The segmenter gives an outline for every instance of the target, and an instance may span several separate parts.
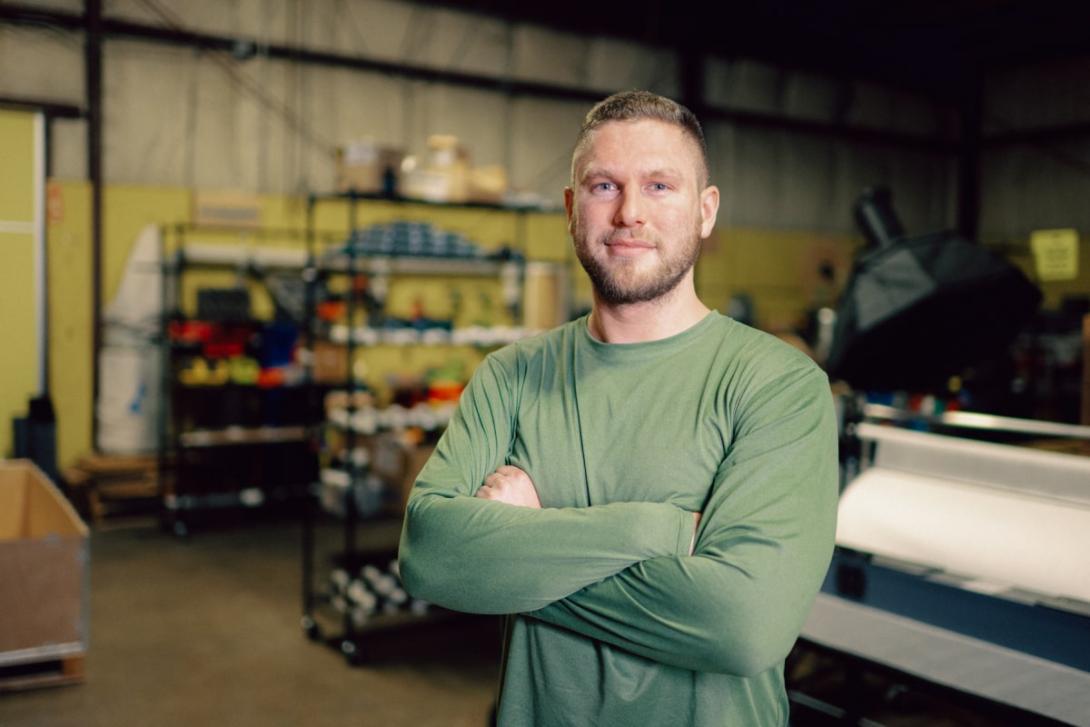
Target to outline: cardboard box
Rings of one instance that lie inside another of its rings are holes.
[[[376,193],[389,192],[395,195],[399,193],[400,170],[404,154],[401,150],[380,146],[370,141],[360,141],[347,144],[337,149],[336,158],[336,188],[338,192]],[[386,190],[386,176],[391,174],[392,189]]]
[[[391,506],[395,513],[403,513],[412,487],[421,470],[434,450],[434,445],[408,445],[394,434],[376,436],[371,443],[371,470],[388,484],[392,495]]]
[[[402,188],[405,197],[439,202],[465,203],[469,196],[471,169],[469,153],[454,135],[434,134],[427,138],[427,151],[422,160],[411,158],[406,161]]]
[[[87,618],[89,561],[88,529],[72,507],[41,470],[27,460],[0,460],[0,620],[0,666],[37,662],[81,655],[86,651],[88,624]]]
[[[313,356],[313,380],[318,383],[343,384],[348,378],[348,359],[346,346],[317,340],[314,345]]]
[[[505,168],[499,165],[475,167],[470,170],[468,185],[468,197],[469,201],[497,204],[503,203],[507,192],[508,182]]]

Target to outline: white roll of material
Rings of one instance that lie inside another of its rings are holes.
[[[1051,597],[1090,601],[1090,458],[861,424],[859,436],[878,445],[874,463],[847,487],[840,500],[836,541],[840,546],[930,567],[970,579],[963,586],[995,594],[1015,587]]]

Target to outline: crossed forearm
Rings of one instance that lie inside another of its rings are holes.
[[[542,509],[530,479],[518,468],[504,466],[487,478],[475,497],[467,497],[437,485],[420,484],[410,499],[400,550],[402,578],[411,594],[451,609],[476,613],[519,613],[539,609],[647,559],[683,554],[692,540],[692,514],[668,503],[621,502],[598,506]]]
[[[719,547],[701,557],[679,559],[675,554],[645,559],[617,573],[590,584],[579,591],[526,614],[536,620],[558,626],[660,662],[687,669],[751,676],[777,663],[794,639],[793,606],[769,595],[767,582],[756,580],[743,569],[734,568]],[[507,465],[492,473],[475,496],[523,508],[541,509],[536,490],[527,473]],[[688,552],[691,557],[702,513],[692,513],[693,529]],[[767,628],[769,624],[786,624],[788,628]],[[752,549],[754,545],[738,544],[740,550]]]
[[[542,509],[534,483],[526,472],[515,466],[506,465],[500,467],[485,479],[484,483],[477,491],[475,497],[533,509]],[[693,528],[689,543],[688,554],[692,555],[695,546],[696,534],[701,518],[701,512],[692,512]]]

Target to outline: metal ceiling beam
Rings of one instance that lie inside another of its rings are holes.
[[[50,118],[65,118],[78,119],[85,117],[85,110],[75,105],[61,103],[51,100],[22,97],[14,97],[0,96],[0,108],[23,111],[40,111]]]
[[[83,30],[87,22],[83,14],[43,9],[39,7],[29,5],[5,2],[0,4],[0,20],[21,25],[57,27],[72,30]]]
[[[441,83],[469,87],[490,89],[512,95],[538,96],[566,100],[593,102],[601,99],[603,94],[594,90],[432,68],[278,44],[267,44],[251,39],[209,34],[149,25],[117,19],[104,19],[104,32],[111,37],[153,41],[169,44],[252,56],[256,55],[286,61],[351,69],[397,76],[410,80]]]
[[[998,132],[986,135],[983,140],[984,146],[991,148],[1021,144],[1043,144],[1085,140],[1090,139],[1090,122],[1077,122],[1073,123],[1044,127],[1030,128]]]
[[[960,146],[957,141],[884,130],[853,126],[740,110],[730,110],[714,107],[704,107],[704,117],[750,127],[771,129],[835,139],[849,142],[882,146],[890,146],[943,155],[953,155],[959,152]]]

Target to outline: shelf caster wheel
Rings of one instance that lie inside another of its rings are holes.
[[[322,636],[320,628],[316,622],[309,616],[304,615],[301,619],[301,626],[307,638],[313,641],[317,641],[321,640]]]
[[[359,666],[362,662],[362,656],[355,642],[348,640],[342,640],[340,648],[350,666]]]

